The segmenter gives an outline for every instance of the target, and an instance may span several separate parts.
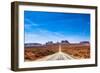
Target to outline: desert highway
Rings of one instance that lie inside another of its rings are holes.
[[[67,60],[74,59],[74,58],[67,54],[62,52],[61,49],[61,45],[59,45],[59,51],[57,53],[50,55],[47,56],[37,60],[38,61],[43,61],[56,60]]]

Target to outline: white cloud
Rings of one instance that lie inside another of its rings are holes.
[[[25,21],[29,23],[30,26],[38,26],[38,24],[34,23],[34,22],[27,18],[25,18]]]

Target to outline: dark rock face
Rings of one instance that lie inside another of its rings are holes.
[[[46,41],[46,45],[52,45],[54,43],[52,41],[48,41],[47,43]]]
[[[82,44],[87,43],[89,44],[89,41],[82,41],[79,43],[84,43]]]
[[[61,43],[64,44],[69,44],[69,41],[67,40],[62,40]]]
[[[25,45],[24,43],[25,47],[27,47],[38,46],[42,46],[42,44],[38,43],[26,43]]]
[[[81,41],[80,44],[90,44],[90,42],[88,41]]]

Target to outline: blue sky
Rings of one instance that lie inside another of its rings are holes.
[[[48,41],[58,42],[62,40],[67,40],[72,43],[77,43],[81,41],[89,41],[90,39],[90,14],[82,14],[70,13],[66,13],[50,12],[41,12],[37,11],[39,12],[35,11],[24,11],[24,25],[25,39],[25,43],[44,43]]]

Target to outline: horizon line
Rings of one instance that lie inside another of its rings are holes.
[[[34,43],[45,44],[49,42],[52,42],[53,44],[58,43],[63,43],[60,41],[61,42],[55,41],[56,42],[52,41],[48,41],[44,43],[36,42],[31,42],[29,43]],[[68,43],[78,43],[85,42],[89,42],[90,44],[90,41],[89,41],[85,40],[87,41],[83,41],[75,42],[69,42],[68,40]],[[24,42],[24,44],[28,44],[26,43]],[[66,40],[61,40],[64,41]]]

